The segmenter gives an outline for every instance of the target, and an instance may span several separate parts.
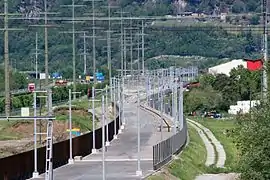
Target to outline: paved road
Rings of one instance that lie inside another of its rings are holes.
[[[136,177],[137,163],[137,120],[136,111],[137,113],[136,105],[132,102],[128,103],[130,104],[125,104],[125,110],[126,126],[122,134],[118,135],[118,139],[111,142],[111,146],[108,147],[105,155],[106,157],[106,162],[107,180],[126,180],[128,179],[133,180],[142,179],[142,177]],[[100,151],[99,153],[87,156],[81,161],[75,162],[75,165],[67,165],[60,168],[54,170],[54,175],[56,180],[90,180],[102,180],[102,160],[101,162],[102,155]],[[160,120],[144,110],[140,110],[141,128],[141,168],[144,176],[145,176],[153,171],[152,156],[152,146],[161,140],[160,138],[161,136],[159,131],[158,133],[158,127]],[[163,130],[163,138],[169,137],[172,133],[164,132]]]

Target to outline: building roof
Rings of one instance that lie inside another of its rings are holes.
[[[247,62],[241,59],[236,59],[238,60],[233,60],[229,62],[225,63],[212,67],[208,69],[208,72],[212,74],[225,74],[229,76],[230,75],[230,71],[234,68],[238,68],[237,67],[242,65],[245,68],[247,68]]]

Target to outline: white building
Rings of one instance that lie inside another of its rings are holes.
[[[256,100],[249,101],[249,100],[247,101],[237,101],[237,105],[231,105],[229,110],[228,111],[229,114],[237,115],[235,114],[239,113],[243,113],[244,114],[249,112],[250,110],[250,108],[252,108],[260,104],[260,101]]]
[[[225,74],[229,76],[230,75],[230,71],[234,68],[236,68],[241,65],[245,68],[247,68],[247,62],[241,59],[237,59],[239,60],[233,60],[229,62],[225,63],[209,68],[208,71],[211,74]]]

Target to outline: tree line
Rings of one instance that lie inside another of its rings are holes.
[[[33,107],[33,94],[31,93],[27,93],[29,94],[17,95],[13,95],[11,98],[11,108],[14,110],[16,110],[22,107]],[[73,85],[69,85],[71,86],[55,87],[53,87],[52,90],[52,99],[53,103],[61,102],[64,101],[68,101],[69,95],[69,89],[73,90]],[[94,84],[77,84],[76,86],[76,90],[77,92],[81,92],[80,96],[82,96],[87,95],[89,87],[91,89],[93,85]],[[0,113],[4,113],[5,109],[5,98],[0,98]],[[106,84],[108,84],[108,81],[103,82],[105,83],[100,83],[95,85],[96,88],[99,89],[105,88]],[[44,99],[40,100],[41,99],[37,98],[37,106],[39,106],[41,104],[45,104],[45,100]]]
[[[261,92],[261,71],[250,71],[242,66],[238,66],[240,67],[232,69],[229,76],[222,74],[213,75],[211,74],[204,74],[199,77],[198,80],[200,83],[200,88],[193,88],[188,92],[185,93],[185,102],[189,102],[185,104],[185,112],[202,111],[208,111],[212,110],[223,111],[228,111],[230,105],[236,105],[237,101],[249,100],[250,98],[254,100],[260,98]]]
[[[240,114],[235,117],[236,121],[235,127],[230,134],[233,138],[238,150],[238,156],[239,158],[233,171],[239,172],[241,177],[240,178],[244,180],[269,180],[270,174],[270,135],[269,131],[270,127],[270,107],[269,98],[270,94],[268,89],[267,98],[262,98],[261,93],[261,83],[262,71],[250,71],[242,67],[239,67],[232,70],[229,76],[222,74],[213,75],[205,74],[200,76],[199,81],[201,86],[198,88],[192,88],[189,92],[185,92],[185,109],[187,112],[194,111],[210,110],[214,109],[222,111],[227,111],[230,105],[235,103],[240,100],[261,100],[259,106],[252,108],[250,113],[246,114]]]

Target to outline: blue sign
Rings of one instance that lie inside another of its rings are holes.
[[[57,79],[62,77],[60,73],[57,72],[52,74],[52,78]]]
[[[104,81],[105,78],[104,77],[103,73],[96,73],[96,77],[98,81]]]

